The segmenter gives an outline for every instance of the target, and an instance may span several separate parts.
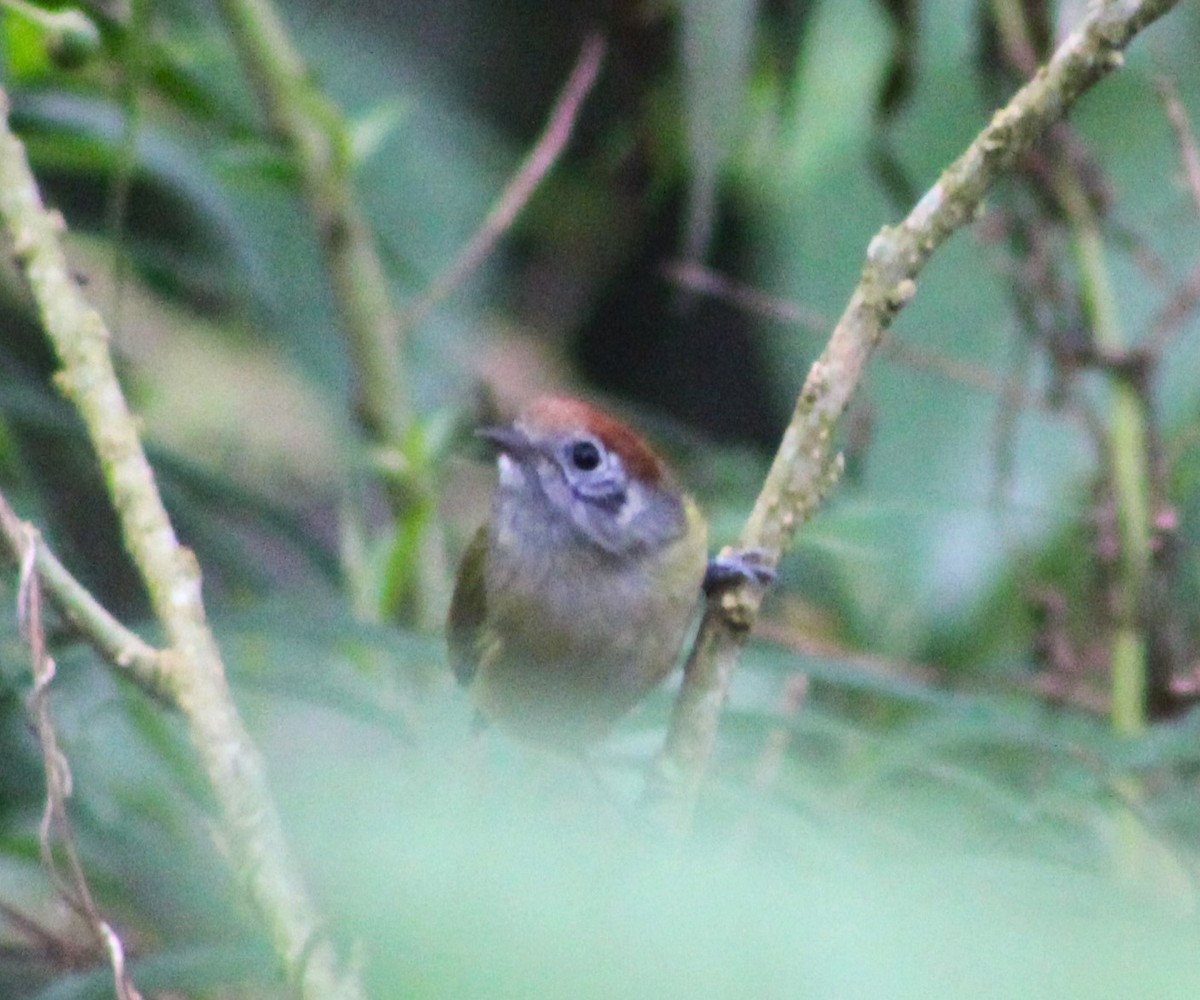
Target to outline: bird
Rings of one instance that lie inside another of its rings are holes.
[[[737,560],[717,563],[709,570],[706,521],[694,501],[681,487],[663,459],[630,426],[582,399],[555,395],[536,398],[509,424],[477,432],[497,449],[498,481],[488,520],[479,528],[462,557],[448,616],[447,635],[451,666],[458,681],[467,687],[479,715],[522,740],[582,752],[605,736],[615,723],[673,670],[707,581],[739,578],[744,568]]]

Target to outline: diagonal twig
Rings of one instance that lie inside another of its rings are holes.
[[[1162,76],[1156,82],[1156,87],[1176,140],[1187,186],[1197,211],[1200,211],[1200,148],[1187,113],[1179,97],[1174,84],[1169,78]]]
[[[823,352],[810,371],[761,492],[738,540],[741,548],[761,551],[770,565],[776,564],[798,527],[812,516],[838,473],[840,456],[833,456],[833,434],[863,374],[865,366],[897,312],[917,293],[915,278],[938,247],[975,216],[986,192],[1085,91],[1123,64],[1123,50],[1137,33],[1175,6],[1178,0],[1109,0],[1089,6],[1087,15],[1042,68],[1014,95],[897,226],[885,226],[869,243],[861,277]],[[763,594],[761,586],[750,583],[710,598],[685,669],[685,676],[664,745],[649,770],[643,804],[673,829],[688,829],[713,750],[721,712],[740,652],[759,613]]]
[[[592,34],[585,41],[578,60],[551,112],[543,133],[495,202],[479,228],[455,259],[405,311],[401,319],[401,328],[406,331],[416,328],[440,302],[460,286],[491,252],[498,239],[506,232],[537,189],[544,177],[557,161],[571,136],[583,102],[597,80],[607,45],[600,34]]]
[[[33,549],[33,565],[44,591],[89,644],[100,654],[149,694],[170,704],[173,700],[163,652],[150,645],[120,622],[66,569],[32,526],[19,518],[4,496],[0,493],[0,534],[14,558],[19,562],[26,558],[28,550]]]

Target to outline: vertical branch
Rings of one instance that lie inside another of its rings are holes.
[[[102,468],[127,547],[147,589],[154,612],[170,643],[163,679],[188,723],[190,735],[214,795],[233,867],[261,917],[283,966],[305,998],[357,998],[363,994],[357,978],[342,973],[290,852],[267,785],[263,761],[243,725],[226,681],[223,662],[208,623],[202,599],[200,568],[192,552],[180,545],[164,507],[133,418],[114,372],[107,327],[73,281],[58,236],[65,226],[60,215],[45,209],[22,146],[8,126],[7,96],[0,90],[0,214],[36,302],[43,326],[61,365],[55,381],[79,411]]]
[[[1151,477],[1147,447],[1148,419],[1143,398],[1127,373],[1115,371],[1110,376],[1111,403],[1107,441],[1121,548],[1118,572],[1120,604],[1111,650],[1112,725],[1121,735],[1136,735],[1146,727],[1147,645],[1142,610],[1151,557],[1151,537],[1149,484]],[[1112,359],[1124,354],[1126,347],[1107,265],[1102,233],[1094,210],[1075,178],[1064,175],[1056,186],[1075,234],[1079,272],[1084,290],[1083,300],[1094,334],[1097,349]]]
[[[357,381],[359,416],[372,440],[397,447],[409,429],[412,417],[409,390],[402,365],[403,351],[397,319],[391,303],[386,274],[369,227],[355,199],[350,180],[351,166],[348,139],[339,109],[316,88],[277,11],[268,0],[219,0],[218,6],[272,128],[294,155],[310,209],[314,217]]]
[[[350,143],[341,110],[312,83],[311,77],[271,0],[219,0],[218,6],[273,131],[288,146],[299,172],[331,285],[355,383],[354,413],[378,462],[371,472],[381,485],[396,532],[415,534],[419,545],[405,553],[408,564],[400,569],[406,597],[411,597],[413,618],[427,629],[438,624],[447,601],[444,547],[429,469],[414,447],[412,402],[404,365],[404,335],[393,305],[387,276],[369,225],[352,188]],[[342,549],[342,568],[357,607],[374,619],[383,612],[359,550]],[[345,541],[364,540],[362,509],[343,509]],[[364,472],[352,467],[346,493],[348,502],[357,502]]]
[[[599,35],[590,35],[541,137],[476,234],[446,271],[400,315],[395,312],[381,259],[352,188],[349,144],[341,111],[313,86],[303,61],[271,0],[219,0],[219,6],[274,132],[290,147],[302,178],[309,208],[314,217],[357,381],[359,416],[370,441],[382,451],[378,470],[399,536],[392,554],[409,565],[390,567],[391,587],[380,602],[383,611],[394,611],[404,598],[414,597],[415,619],[425,627],[439,626],[448,600],[441,533],[427,457],[411,434],[413,416],[404,365],[404,342],[429,312],[475,269],[528,200],[567,143],[582,104],[597,78],[606,45]],[[344,564],[348,574],[363,573],[360,543],[366,540],[358,512],[346,511]],[[359,607],[367,590],[361,579],[350,580]]]

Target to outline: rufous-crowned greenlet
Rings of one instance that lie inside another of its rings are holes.
[[[673,670],[707,575],[707,530],[704,518],[655,451],[627,425],[584,401],[555,395],[535,400],[509,425],[480,431],[498,450],[499,480],[489,519],[476,533],[462,560],[449,615],[448,638],[454,675],[469,688],[479,714],[522,739],[578,750],[593,743]]]

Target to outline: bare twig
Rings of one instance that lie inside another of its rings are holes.
[[[664,266],[664,274],[667,279],[688,290],[739,308],[750,314],[782,323],[796,326],[810,333],[823,333],[830,326],[831,318],[820,312],[787,299],[772,295],[699,263],[684,261],[674,261]]]
[[[1175,87],[1172,81],[1164,76],[1156,80],[1156,88],[1163,103],[1168,120],[1175,135],[1184,172],[1184,177],[1196,208],[1200,212],[1200,149],[1186,111],[1180,101]]]
[[[193,553],[180,544],[162,502],[133,417],[118,382],[109,348],[110,332],[73,280],[58,236],[65,226],[61,216],[45,209],[23,147],[8,127],[7,96],[0,90],[0,214],[36,302],[42,322],[62,367],[55,380],[80,413],[102,468],[127,547],[147,589],[153,610],[169,641],[170,669],[163,675],[184,718],[214,796],[231,863],[263,921],[280,960],[306,1000],[357,1000],[363,992],[356,976],[342,971],[290,852],[268,788],[263,761],[243,725],[227,683],[223,661],[207,621],[202,597],[200,568]]]
[[[827,330],[833,321],[821,313],[791,300],[773,295],[700,264],[685,262],[672,262],[664,267],[664,275],[672,282],[691,291],[731,305],[753,315],[811,332]],[[1033,409],[1050,409],[1046,400],[1023,391],[1021,387],[983,367],[902,342],[885,332],[881,345],[889,357],[903,366],[927,372],[973,389],[1001,396],[1024,408]]]
[[[496,243],[510,227],[561,155],[572,133],[583,103],[597,80],[607,45],[600,34],[592,34],[585,41],[578,60],[554,105],[543,133],[495,202],[477,231],[452,262],[432,283],[428,289],[408,306],[401,319],[401,329],[407,332],[417,327],[439,303],[459,287],[492,251]]]
[[[1200,212],[1200,150],[1186,110],[1179,99],[1174,83],[1168,77],[1159,77],[1156,86],[1177,143],[1186,184],[1196,208]],[[1173,335],[1181,329],[1185,320],[1200,304],[1200,268],[1196,268],[1173,294],[1155,318],[1148,340],[1148,348],[1157,355],[1163,351]]]
[[[1092,5],[1080,26],[1068,36],[1047,64],[1001,110],[897,227],[884,227],[870,242],[861,278],[821,357],[813,364],[768,476],[738,542],[742,548],[763,550],[770,564],[776,563],[798,527],[815,512],[836,468],[831,455],[833,432],[860,381],[867,360],[896,314],[916,293],[915,278],[938,246],[974,217],[987,190],[1080,95],[1123,63],[1122,50],[1139,31],[1172,8],[1178,0],[1113,1]],[[762,588],[749,583],[711,598],[689,659],[665,744],[648,773],[645,804],[676,829],[688,828],[715,742],[717,726],[738,656],[761,607]]]
[[[1181,330],[1188,317],[1200,304],[1200,267],[1195,267],[1189,275],[1155,316],[1147,342],[1147,349],[1155,355],[1159,357],[1168,345],[1172,337]]]
[[[544,131],[497,199],[476,232],[451,263],[432,283],[427,290],[408,304],[398,321],[399,339],[406,340],[436,306],[455,291],[493,251],[497,242],[509,229],[561,155],[572,134],[584,101],[598,78],[606,48],[602,35],[592,34],[584,42],[581,53],[552,110]],[[418,571],[424,575],[418,593],[418,620],[427,627],[440,628],[449,602],[445,587],[448,576],[444,563],[445,549],[439,532],[435,538],[427,538],[418,559]],[[418,483],[408,492],[421,498],[428,513],[428,524],[436,528],[434,496],[427,483]]]
[[[27,944],[23,946],[12,945],[12,950],[31,951],[55,968],[81,968],[94,963],[94,953],[85,943],[77,942],[62,934],[53,932],[22,911],[0,899],[0,916]],[[4,954],[4,948],[0,945],[0,954]]]
[[[18,590],[18,618],[22,634],[30,649],[33,683],[28,705],[43,758],[46,781],[46,799],[39,831],[39,843],[43,865],[64,901],[84,920],[109,958],[118,1000],[141,1000],[141,996],[125,970],[123,945],[118,935],[102,916],[92,894],[77,850],[66,803],[73,791],[69,762],[59,746],[51,712],[49,689],[55,675],[55,662],[46,649],[41,607],[41,587],[36,565],[37,539],[30,529],[20,550],[20,574]],[[62,870],[55,855],[56,843],[65,859],[66,872]]]
[[[25,557],[26,548],[33,546],[34,566],[42,586],[61,613],[67,617],[83,637],[94,649],[152,696],[171,703],[172,697],[162,651],[151,646],[117,620],[65,568],[31,525],[20,520],[4,496],[0,493],[0,531],[10,551],[18,562]]]

